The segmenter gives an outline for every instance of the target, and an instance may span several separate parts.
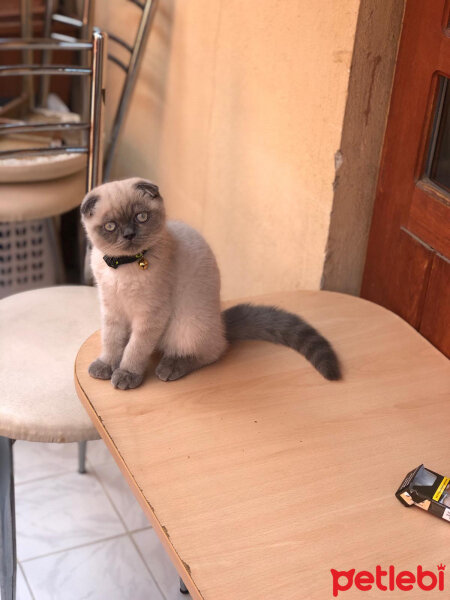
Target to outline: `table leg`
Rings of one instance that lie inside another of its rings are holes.
[[[78,458],[79,466],[78,471],[82,474],[86,473],[85,461],[86,459],[86,453],[87,441],[80,441],[82,442],[78,442]]]
[[[189,594],[189,592],[183,581],[181,577],[180,578],[180,592],[183,594]]]

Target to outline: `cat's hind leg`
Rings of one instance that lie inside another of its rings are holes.
[[[163,356],[156,369],[156,374],[162,381],[174,381],[204,366],[215,363],[226,350],[227,344],[224,334],[220,312],[201,310],[191,314],[186,306],[177,308],[177,316],[171,320],[159,344],[159,348],[162,352]]]

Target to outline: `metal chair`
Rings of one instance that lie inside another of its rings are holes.
[[[107,58],[126,74],[111,130],[111,134],[105,153],[103,180],[107,181],[111,175],[112,162],[122,126],[128,109],[146,42],[150,31],[157,8],[158,0],[127,0],[141,10],[141,16],[133,45],[131,46],[120,37],[112,32],[108,31],[108,38],[111,42]],[[92,30],[92,21],[94,9],[94,0],[83,0],[79,17],[73,17],[51,11],[54,4],[53,0],[46,0],[46,9],[44,19],[44,37],[67,42],[75,42],[78,38],[52,32],[52,23],[62,23],[72,26],[79,33],[81,38],[87,38]],[[39,103],[44,107],[48,93],[48,77],[44,77],[41,81],[39,96]],[[128,65],[126,64],[115,55],[112,48],[113,44],[117,44],[126,50],[129,55]],[[30,0],[20,0],[23,4],[28,5],[26,11],[29,15],[29,4]],[[50,54],[48,48],[44,57],[49,61]],[[83,108],[79,111],[84,114]]]
[[[105,73],[102,56],[101,74],[97,74],[100,66],[94,62],[92,66],[44,65],[35,64],[0,67],[0,76],[20,76],[26,78],[32,76],[71,76],[88,82],[88,77],[92,75],[92,94],[86,87],[88,107],[91,96],[97,102],[97,106],[91,106],[85,120],[81,122],[63,122],[46,118],[44,113],[39,115],[39,122],[25,120],[0,123],[0,159],[21,159],[14,161],[2,161],[0,168],[1,193],[0,202],[0,221],[18,223],[38,219],[44,224],[59,276],[55,279],[47,281],[47,285],[64,281],[61,254],[55,231],[54,218],[74,208],[78,207],[86,191],[102,181],[102,139],[99,107],[98,103],[102,101],[100,91],[96,89]],[[101,43],[104,47],[104,37],[99,41],[97,32],[92,41],[71,41],[44,39],[12,39],[0,40],[0,50],[18,50],[50,52],[55,50],[93,52],[97,61],[100,55],[97,47]],[[17,147],[16,137],[23,134],[30,136],[57,135],[66,137],[69,143],[55,147],[48,143],[46,147],[28,142]],[[29,282],[13,286],[9,293],[37,286]],[[36,161],[35,157],[46,157],[46,162]],[[83,141],[74,143],[73,136],[78,136]],[[86,185],[86,160],[89,179]],[[30,111],[32,120],[34,111]]]
[[[123,71],[125,75],[106,146],[103,173],[103,181],[108,181],[111,174],[113,160],[122,126],[129,106],[147,39],[149,35],[158,4],[158,0],[126,0],[140,10],[141,14],[133,45],[130,45],[119,36],[112,32],[108,32],[109,45],[108,60]],[[92,25],[95,0],[83,0],[80,4],[78,14],[74,16],[61,13],[59,0],[46,0],[44,20],[44,37],[68,43],[79,41],[79,37],[86,38],[92,30]],[[49,89],[49,77],[47,73],[41,78],[37,105],[46,106]],[[89,258],[90,249],[83,246],[84,258],[83,281],[91,285],[93,281]],[[64,35],[53,31],[53,25],[58,23],[68,25],[74,29],[74,36]],[[23,31],[27,31],[30,12],[30,0],[21,0],[22,6],[22,13],[25,17],[23,25]],[[128,61],[124,61],[117,57],[114,52],[119,46],[127,52],[129,56]],[[81,94],[81,104],[78,108],[81,115],[86,115],[86,107],[83,101],[87,94]],[[43,49],[43,60],[51,61],[51,49]],[[86,53],[81,52],[79,61],[82,66],[86,58]]]
[[[87,178],[86,187],[87,191],[101,182],[102,167],[101,162],[102,122],[102,110],[104,102],[104,59],[106,34],[96,30],[93,35],[92,41],[80,41],[72,42],[41,39],[27,39],[23,40],[11,39],[0,39],[0,50],[13,50],[17,49],[38,50],[92,50],[92,67],[76,67],[68,65],[40,65],[30,64],[26,65],[0,66],[0,76],[60,75],[67,76],[91,76],[90,115],[89,122],[75,123],[6,123],[0,124],[0,134],[52,131],[87,131],[90,139],[87,145],[79,146],[41,147],[0,151],[0,159],[8,158],[16,156],[29,156],[69,153],[86,154],[88,158]]]
[[[99,326],[99,314],[96,290],[87,286],[59,286],[30,291],[10,296],[0,302],[0,398],[0,548],[0,587],[2,600],[14,600],[16,581],[15,507],[14,501],[13,444],[16,439],[52,442],[79,442],[79,470],[83,473],[87,439],[98,439],[98,434],[76,397],[72,379],[73,363],[77,349],[85,337]],[[0,133],[4,134],[49,131],[83,131],[85,136],[85,144],[71,146],[19,148],[0,151],[0,158],[62,154],[81,154],[87,157],[85,192],[102,182],[102,116],[105,93],[104,74],[106,35],[95,30],[91,41],[72,42],[44,39],[0,40],[0,49],[41,50],[79,50],[91,52],[92,60],[89,67],[76,67],[64,65],[36,65],[0,66],[0,75],[48,75],[90,77],[89,121],[79,123],[28,123],[0,124]],[[57,214],[61,206],[56,203],[46,208],[52,214]],[[32,197],[29,201],[30,212],[33,213]]]

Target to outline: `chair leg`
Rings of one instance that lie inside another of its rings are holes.
[[[183,581],[181,577],[180,578],[180,592],[183,594],[189,594],[189,592]]]
[[[87,441],[80,441],[82,442],[78,442],[78,462],[79,466],[78,469],[79,473],[83,474],[86,473],[85,463],[86,459],[86,453]]]
[[[16,542],[15,519],[14,477],[13,470],[13,454],[12,450],[13,440],[0,435],[0,578],[1,600],[15,600],[16,578]]]

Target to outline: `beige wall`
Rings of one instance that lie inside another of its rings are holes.
[[[115,160],[114,177],[137,175],[152,179],[160,185],[170,217],[185,220],[203,232],[216,253],[222,273],[223,298],[231,298],[255,293],[320,287],[334,195],[335,154],[340,148],[352,53],[360,0],[208,0],[163,0],[159,9],[144,59],[140,78]],[[99,0],[99,23],[132,39],[136,10],[120,0]],[[108,85],[113,97],[118,84],[117,68],[112,67]]]

